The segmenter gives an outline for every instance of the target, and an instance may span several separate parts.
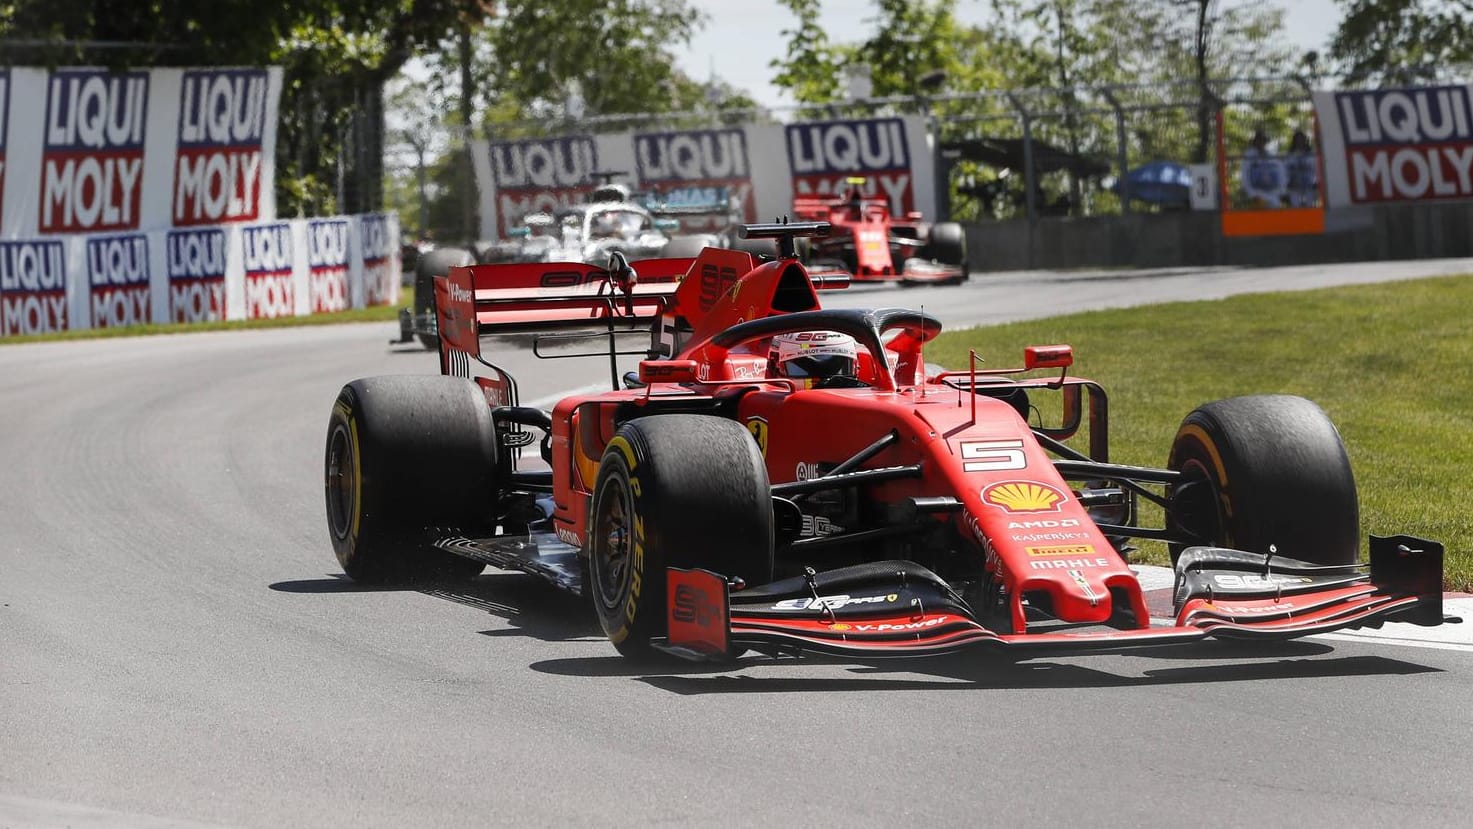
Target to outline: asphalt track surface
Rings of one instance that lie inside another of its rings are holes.
[[[740,663],[737,667],[642,670],[619,660],[582,604],[526,576],[493,571],[456,590],[365,590],[341,579],[324,527],[321,470],[326,417],[339,386],[355,376],[436,371],[428,352],[386,347],[391,325],[373,324],[0,347],[0,826],[158,826],[1105,825],[1465,826],[1473,771],[1472,640],[1465,625],[1436,642],[1397,631],[1253,647],[1229,646],[1016,661],[974,657],[866,666],[837,662]],[[1473,270],[1473,260],[1266,270],[979,275],[962,288],[864,289],[827,297],[845,305],[924,305],[952,326],[1042,316],[1071,310]],[[542,361],[491,345],[522,381],[524,401],[550,397],[608,376],[598,361]]]

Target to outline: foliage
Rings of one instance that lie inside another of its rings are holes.
[[[500,18],[485,33],[491,61],[485,68],[487,91],[497,98],[514,102],[519,115],[526,117],[672,111],[703,96],[701,87],[678,73],[670,46],[688,41],[705,19],[684,0],[521,0],[508,0]]]
[[[1335,67],[1348,85],[1405,85],[1436,82],[1465,77],[1473,59],[1473,3],[1468,0],[1338,0],[1345,13],[1329,47]]]
[[[840,99],[842,95],[841,73],[845,60],[845,50],[830,43],[827,33],[819,21],[822,0],[778,0],[798,19],[796,28],[782,30],[781,34],[787,38],[787,57],[774,60],[770,65],[776,72],[772,80],[773,85],[788,91],[799,103],[816,104],[829,103]]]

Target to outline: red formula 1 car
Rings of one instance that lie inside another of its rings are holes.
[[[864,179],[850,179],[848,192],[842,196],[796,197],[792,214],[800,220],[829,223],[833,229],[832,234],[803,245],[804,261],[813,267],[846,271],[859,281],[900,281],[904,284],[933,283],[957,284],[968,278],[967,252],[964,229],[957,223],[928,224],[917,211],[901,217],[892,216],[888,199],[883,196],[866,197],[861,190]]]
[[[1394,621],[1441,624],[1442,547],[1410,536],[1371,537],[1369,564],[1358,564],[1358,505],[1346,452],[1325,413],[1306,399],[1281,395],[1232,398],[1204,404],[1184,418],[1164,469],[1110,463],[1105,390],[1070,373],[1069,346],[1030,346],[1019,370],[928,371],[921,351],[940,329],[937,319],[908,309],[823,310],[818,295],[848,278],[811,275],[793,254],[795,238],[828,230],[821,224],[747,225],[746,236],[776,238],[782,255],[761,265],[743,251],[708,248],[698,258],[590,265],[533,263],[456,268],[436,285],[443,376],[374,377],[348,383],[331,411],[326,446],[326,517],[338,560],[351,579],[372,583],[475,576],[487,565],[533,573],[588,598],[613,645],[628,657],[663,652],[698,659],[726,659],[749,650],[770,654],[820,652],[862,657],[932,655],[973,647],[1011,651],[1125,648],[1219,637],[1282,638]],[[612,391],[566,397],[550,411],[518,406],[514,380],[483,357],[483,335],[532,332],[539,356],[561,356],[582,337],[610,360]],[[1141,583],[1122,552],[1133,537],[1167,541],[1175,557],[1174,619],[1152,621]],[[1142,499],[1161,506],[1164,526],[1143,526],[1136,513]],[[618,377],[616,356],[641,355],[637,371]]]

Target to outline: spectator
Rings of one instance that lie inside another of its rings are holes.
[[[1306,133],[1297,129],[1293,134],[1285,164],[1286,170],[1288,203],[1294,207],[1312,207],[1318,203],[1317,180],[1317,159]]]
[[[1283,162],[1268,145],[1268,138],[1263,129],[1255,130],[1250,147],[1243,155],[1241,173],[1241,187],[1253,207],[1278,208],[1283,206],[1286,180],[1286,172]]]

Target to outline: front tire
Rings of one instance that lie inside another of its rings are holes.
[[[966,235],[961,225],[953,222],[935,224],[929,231],[924,257],[942,264],[959,266],[965,269],[967,265]]]
[[[747,430],[734,421],[702,415],[668,414],[635,419],[623,425],[604,451],[594,490],[588,534],[589,588],[600,624],[617,650],[626,657],[643,658],[651,655],[650,639],[666,635],[666,567],[699,567],[755,585],[771,582],[773,565],[773,520],[769,482],[762,456]]]
[[[479,575],[485,565],[431,546],[427,527],[452,528],[466,535],[490,534],[495,531],[496,465],[495,434],[486,400],[472,380],[435,375],[373,377],[354,381],[342,388],[330,415],[325,452],[325,491],[328,526],[336,557],[350,579],[367,584],[466,579]]]
[[[1337,430],[1322,409],[1307,399],[1289,395],[1256,395],[1215,401],[1200,406],[1184,419],[1171,448],[1167,468],[1185,473],[1186,481],[1168,490],[1167,528],[1196,538],[1198,543],[1267,554],[1272,544],[1275,554],[1323,565],[1354,564],[1359,556],[1359,500],[1348,456]],[[1173,562],[1186,545],[1171,545]]]

